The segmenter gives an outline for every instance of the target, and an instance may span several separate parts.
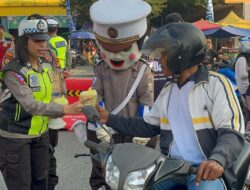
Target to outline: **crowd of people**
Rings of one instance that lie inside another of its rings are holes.
[[[82,43],[80,49],[86,57],[94,55],[88,53],[99,53],[102,59],[94,67],[95,80],[92,87],[98,93],[98,104],[96,108],[100,115],[100,121],[115,131],[113,136],[115,144],[129,142],[155,148],[158,136],[160,136],[160,147],[163,154],[171,157],[188,161],[194,165],[199,166],[197,174],[188,176],[184,182],[178,180],[161,182],[152,188],[156,190],[170,190],[184,184],[189,190],[205,190],[212,189],[223,190],[232,187],[236,180],[233,168],[233,164],[244,146],[245,118],[247,122],[246,130],[250,130],[250,75],[249,71],[250,57],[250,43],[248,38],[241,40],[240,53],[236,59],[235,66],[235,72],[236,84],[247,105],[248,112],[243,115],[242,108],[234,88],[226,76],[210,70],[216,60],[220,62],[230,59],[223,54],[221,47],[214,51],[211,39],[205,37],[201,30],[189,23],[185,22],[180,13],[173,13],[168,15],[165,20],[165,25],[158,29],[153,34],[147,34],[148,28],[147,17],[151,12],[151,6],[146,2],[139,0],[99,0],[90,6],[90,16],[93,22],[93,32],[97,42],[90,40]],[[80,114],[85,102],[81,100],[71,104],[61,104],[56,100],[63,99],[66,95],[65,78],[70,77],[69,70],[72,59],[69,46],[66,40],[58,35],[59,22],[53,18],[34,14],[19,22],[17,43],[10,39],[4,37],[5,28],[0,24],[1,103],[0,114],[0,169],[8,190],[54,190],[58,182],[58,176],[56,172],[56,159],[54,154],[58,141],[58,125],[54,119],[62,117],[66,114]],[[92,190],[111,189],[105,181],[100,163],[92,158],[92,169],[89,181]],[[88,139],[98,143],[102,142],[110,143],[110,136],[104,129],[94,123],[87,122],[88,134]],[[156,60],[157,70],[162,73],[161,79],[157,81],[153,87],[153,73],[147,62],[142,57]],[[110,1],[117,8],[110,14]],[[95,63],[90,57],[91,65]],[[159,89],[155,94],[153,88]],[[92,155],[97,153],[91,150]],[[100,45],[96,48],[96,42]]]

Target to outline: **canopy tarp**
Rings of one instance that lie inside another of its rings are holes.
[[[240,37],[246,36],[250,36],[250,30],[241,28],[239,28],[231,26],[223,26],[225,27],[203,31],[206,36],[208,36],[218,38],[224,38],[238,36],[242,36]]]
[[[245,20],[241,18],[236,14],[232,11],[225,17],[225,18],[217,22],[217,24],[224,26],[232,26],[240,28],[250,29],[250,22]]]
[[[217,24],[207,21],[203,19],[200,20],[192,23],[194,24],[194,25],[204,31],[207,30],[219,28],[222,27],[218,24]]]
[[[95,37],[93,33],[89,32],[81,31],[77,31],[79,32],[74,33],[71,35],[71,39],[95,39]]]

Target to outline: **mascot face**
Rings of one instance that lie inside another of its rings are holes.
[[[125,70],[127,69],[137,62],[141,56],[141,52],[140,52],[138,47],[137,42],[135,42],[127,48],[118,52],[111,52],[105,49],[100,45],[101,55],[102,59],[108,64],[111,69],[118,70]]]

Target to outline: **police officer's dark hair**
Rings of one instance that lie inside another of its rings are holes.
[[[23,35],[25,36],[20,36],[17,40],[15,48],[16,57],[21,63],[26,64],[27,62],[27,56],[28,52],[27,48],[28,40],[27,36]]]
[[[58,28],[54,28],[48,27],[48,31],[51,33],[59,31],[58,30]]]
[[[42,15],[38,14],[33,14],[29,16],[28,15],[27,20],[32,20],[41,19],[46,20]]]

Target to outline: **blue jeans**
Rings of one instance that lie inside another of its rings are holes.
[[[186,184],[185,185],[188,189],[189,190],[225,190],[224,183],[222,179],[218,179],[211,181],[201,181],[199,187],[198,185],[197,187],[195,182],[196,176],[194,175],[192,175],[188,177],[187,178],[185,182],[181,181],[175,181],[171,180],[169,181],[165,181],[161,183],[154,186],[153,189],[154,190],[172,190],[181,189],[177,187],[180,185]]]

